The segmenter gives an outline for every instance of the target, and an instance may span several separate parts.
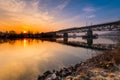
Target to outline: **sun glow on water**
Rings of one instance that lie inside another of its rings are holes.
[[[24,41],[24,47],[28,46],[27,45],[27,40],[26,39],[22,40]]]

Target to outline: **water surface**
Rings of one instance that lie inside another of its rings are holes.
[[[83,61],[101,53],[102,52],[97,50],[91,49],[86,48],[82,47],[75,47],[58,43],[54,41],[53,42],[49,41],[38,40],[32,39],[22,39],[20,40],[0,40],[0,80],[36,80],[37,76],[47,70],[58,69],[64,66],[67,66],[75,64],[78,62]],[[111,39],[103,38],[98,38],[100,39],[93,40],[93,44],[115,44],[118,42]],[[85,42],[87,41],[80,38],[69,38],[68,41],[78,41],[87,43]],[[62,39],[57,39],[60,40],[64,40]]]

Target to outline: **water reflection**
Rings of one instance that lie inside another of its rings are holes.
[[[93,43],[93,38],[88,38],[87,40],[86,38],[88,46],[91,46]]]
[[[58,39],[52,39],[49,41],[44,39],[40,40],[32,39],[12,39],[0,39],[0,73],[0,80],[36,80],[37,76],[45,71],[49,69],[57,69],[63,66],[68,66],[68,65],[77,63],[77,62],[85,60],[90,58],[94,56],[99,54],[101,52],[99,51],[86,48],[88,49],[86,49],[83,47],[76,47],[59,43],[57,42],[63,41],[61,42],[67,43],[71,41],[72,42],[78,42],[87,43],[87,41],[80,38],[71,38],[66,40]],[[106,39],[103,39],[107,42],[113,44],[113,43],[116,44],[110,40],[110,41]],[[89,45],[95,44],[93,40],[93,43]],[[98,40],[94,41],[97,42],[97,41]],[[91,43],[91,41],[89,42]],[[98,41],[99,43],[99,40]]]
[[[28,46],[27,45],[26,41],[27,43],[27,40],[25,39],[23,40],[24,44],[24,47]]]
[[[109,44],[107,42],[106,43],[94,43],[93,40],[97,40],[93,38],[86,38],[86,39],[84,39],[84,42],[81,41],[74,41],[74,40],[72,41],[71,40],[68,40],[68,38],[64,38],[63,40],[58,40],[56,42],[61,43],[61,44],[64,44],[69,46],[74,46],[74,47],[83,47],[83,48],[95,49],[95,50],[111,50],[117,48],[117,45],[116,44],[110,43]],[[104,41],[104,39],[103,40]],[[86,41],[86,42],[85,42]],[[106,44],[107,43],[107,44]]]

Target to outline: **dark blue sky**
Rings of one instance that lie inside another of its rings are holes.
[[[46,9],[49,11],[53,10],[56,6],[60,5],[60,7],[63,3],[64,6],[59,13],[56,13],[58,14],[54,16],[59,20],[57,21],[65,21],[63,25],[65,24],[68,25],[66,24],[71,23],[70,27],[71,26],[87,25],[85,24],[90,25],[91,23],[94,24],[106,22],[112,21],[120,19],[120,0],[49,0],[48,4],[47,7],[50,7]],[[48,0],[45,0],[45,1],[44,5],[45,4]],[[66,1],[66,5],[65,3]]]
[[[82,14],[85,16],[82,18],[86,17],[88,22],[99,23],[99,22],[110,21],[116,20],[120,19],[120,13],[119,15],[120,11],[120,0],[71,0],[67,6],[63,9],[63,14],[65,14],[68,18],[78,15]]]

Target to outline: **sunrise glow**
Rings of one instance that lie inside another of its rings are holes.
[[[117,14],[115,13],[120,13],[119,6],[120,1],[119,0],[111,1],[107,0],[103,1],[99,0],[98,1],[92,0],[44,0],[46,1],[42,0],[0,0],[0,31],[8,31],[13,30],[20,33],[21,31],[22,33],[25,28],[27,31],[36,32],[46,32],[59,30],[65,28],[78,27],[87,25],[100,23],[112,21],[118,20],[118,19],[120,16]],[[26,31],[25,32],[26,34]]]
[[[23,32],[24,34],[28,32],[24,30]]]

